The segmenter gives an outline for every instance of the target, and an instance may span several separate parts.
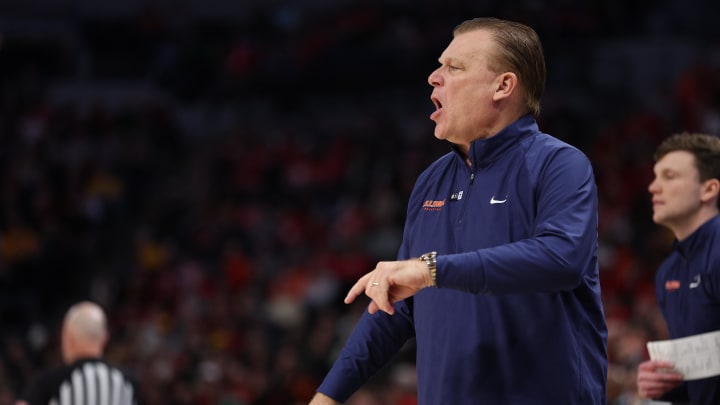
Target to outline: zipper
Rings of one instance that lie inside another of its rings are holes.
[[[464,200],[459,217],[457,223],[458,225],[462,225],[464,220],[464,216],[466,209],[467,205],[467,201],[469,201],[470,193],[471,188],[474,182],[475,174],[475,172],[471,171],[469,179],[469,185],[467,189],[467,191],[463,199]]]

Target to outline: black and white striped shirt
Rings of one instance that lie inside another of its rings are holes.
[[[137,384],[120,370],[99,359],[83,359],[66,366],[51,370],[42,374],[28,385],[20,399],[26,401],[31,405],[139,405],[138,399]]]

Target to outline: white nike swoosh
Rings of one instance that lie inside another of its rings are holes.
[[[698,275],[699,276],[695,276],[692,281],[689,285],[689,288],[696,288],[700,285],[701,281],[701,277]]]
[[[507,198],[503,200],[496,200],[493,195],[490,200],[490,204],[501,204],[506,202],[507,200]]]

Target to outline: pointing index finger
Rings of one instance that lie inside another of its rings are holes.
[[[349,304],[353,302],[358,296],[362,294],[366,287],[368,275],[366,275],[360,278],[351,288],[345,298],[344,301],[345,304]]]

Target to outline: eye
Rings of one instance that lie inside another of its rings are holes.
[[[448,70],[452,71],[459,70],[460,70],[460,67],[453,65],[448,65]]]

